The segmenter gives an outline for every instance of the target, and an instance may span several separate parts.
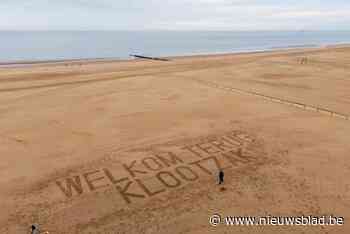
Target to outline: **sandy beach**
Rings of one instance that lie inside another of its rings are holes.
[[[279,233],[350,233],[350,143],[350,46],[332,47],[204,56],[174,57],[167,61],[136,60],[126,61],[62,61],[54,63],[0,65],[0,233],[28,233],[32,224],[37,225],[43,233],[129,233]],[[222,223],[214,227],[208,221],[213,214],[224,216],[332,216],[344,218],[344,225],[286,226],[276,225],[251,226],[243,225],[228,226]],[[217,174],[222,169],[225,174],[224,185],[217,185]]]

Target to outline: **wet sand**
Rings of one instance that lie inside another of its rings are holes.
[[[42,230],[51,233],[265,233],[349,233],[350,207],[350,143],[350,46],[327,48],[283,50],[274,52],[184,57],[176,57],[167,62],[142,60],[122,61],[70,61],[19,66],[5,66],[0,69],[0,233],[28,233],[31,224],[37,224]],[[209,224],[209,217],[215,213],[233,216],[269,216],[332,215],[345,218],[345,226],[226,226],[222,224],[214,227]],[[217,173],[221,168],[226,173],[223,186],[217,185]]]

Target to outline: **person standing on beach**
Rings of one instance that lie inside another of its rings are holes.
[[[219,181],[219,185],[223,183],[224,181],[224,173],[221,169],[219,172],[219,177],[218,175]]]
[[[31,225],[31,232],[29,233],[34,234],[39,234],[39,230],[38,229],[35,225]]]

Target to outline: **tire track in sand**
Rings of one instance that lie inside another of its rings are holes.
[[[258,97],[268,101],[281,104],[295,107],[304,110],[316,112],[341,119],[350,121],[350,116],[345,114],[330,110],[322,107],[310,105],[303,103],[296,102],[285,99],[280,98],[267,95],[253,91],[251,91],[240,89],[218,84],[214,82],[206,81],[200,79],[194,78],[188,78],[191,80],[206,86],[218,89],[232,92],[242,94]]]

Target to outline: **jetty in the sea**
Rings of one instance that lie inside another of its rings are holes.
[[[156,57],[143,56],[141,55],[131,54],[129,55],[136,58],[147,59],[153,60],[164,61],[169,61],[169,59]]]

